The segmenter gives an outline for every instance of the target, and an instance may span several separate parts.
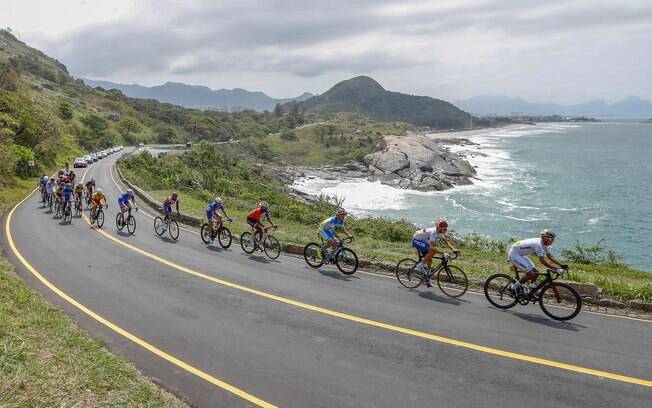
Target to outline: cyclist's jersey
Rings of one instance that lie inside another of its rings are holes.
[[[176,199],[171,196],[168,196],[164,201],[164,206],[170,206],[178,201],[179,200],[178,196]]]
[[[84,188],[85,187],[77,185],[79,186],[75,186],[74,192],[80,194],[82,194],[84,190]]]
[[[94,203],[99,205],[100,204],[102,200],[106,200],[106,199],[103,193],[94,192],[92,196],[92,200]]]
[[[73,192],[73,191],[72,187],[68,186],[64,186],[62,189],[61,193],[65,196],[66,199],[69,199],[71,196]]]
[[[320,227],[320,228],[330,230],[334,230],[339,227],[344,229],[345,225],[344,220],[340,220],[335,216],[333,216],[328,218],[321,222]]]
[[[56,187],[56,183],[50,182],[49,181],[46,185],[46,191],[48,194],[52,194],[54,191]]]
[[[39,184],[42,186],[46,185],[48,181],[48,178],[46,176],[42,176],[40,179]]]
[[[264,209],[260,207],[259,207],[247,213],[247,218],[249,219],[253,219],[259,222],[261,221],[263,215],[264,215],[269,218],[269,209]]]
[[[62,184],[58,184],[58,186],[57,184],[54,190],[55,193],[60,195],[61,194],[63,189],[63,185]]]
[[[514,243],[511,248],[510,252],[515,251],[515,253],[521,256],[527,256],[533,253],[540,257],[550,254],[550,250],[549,246],[544,246],[541,238],[531,238],[529,239],[521,240]]]
[[[88,189],[92,187],[93,189],[95,186],[95,182],[93,181],[88,181],[85,185],[86,188]]]
[[[119,203],[124,204],[125,204],[130,200],[135,202],[135,196],[131,196],[127,193],[123,193],[121,194],[120,194],[118,199]]]
[[[212,214],[217,212],[219,210],[225,211],[224,205],[222,204],[218,204],[213,201],[209,204],[207,209],[206,211]]]
[[[423,228],[418,230],[414,233],[413,238],[414,239],[422,241],[431,241],[435,242],[439,239],[439,235],[437,232],[436,227],[431,227],[433,228]]]

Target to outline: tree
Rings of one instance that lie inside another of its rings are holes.
[[[131,142],[130,135],[133,133],[138,133],[142,127],[140,123],[136,120],[130,117],[125,117],[118,122],[117,126],[118,130],[123,138],[127,142]]]
[[[280,103],[277,103],[273,111],[273,116],[276,118],[278,118],[282,116],[283,115],[283,111]]]
[[[73,115],[73,109],[71,104],[67,102],[63,101],[59,106],[59,113],[61,118],[65,120],[69,120],[72,119]]]

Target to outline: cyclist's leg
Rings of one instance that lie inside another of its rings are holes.
[[[257,240],[261,240],[263,236],[264,232],[264,228],[262,224],[260,222],[256,222],[255,227],[256,231],[253,236],[257,236]]]
[[[535,266],[530,259],[517,253],[516,251],[510,251],[508,258],[513,265],[519,270],[525,273],[519,281],[522,284],[532,280],[536,279],[537,273]]]

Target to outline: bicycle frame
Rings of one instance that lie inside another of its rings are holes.
[[[553,277],[550,269],[547,269],[545,273],[541,272],[536,272],[536,278],[533,282],[537,282],[538,276],[545,276],[544,280],[537,284],[536,288],[528,294],[528,300],[532,299],[533,303],[542,299],[538,296],[542,289],[557,279],[560,275],[555,272],[556,276]],[[521,278],[521,274],[525,274],[526,272],[519,271],[515,266],[512,266],[515,273],[515,278],[518,282]],[[553,286],[552,290],[556,297],[559,298],[559,294],[554,286]]]

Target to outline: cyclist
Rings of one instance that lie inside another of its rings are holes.
[[[78,182],[74,189],[74,191],[75,201],[80,203],[80,205],[83,201],[84,187],[82,183]]]
[[[568,266],[559,262],[551,253],[549,248],[555,240],[556,236],[554,232],[545,229],[540,232],[540,237],[538,237],[517,241],[511,247],[508,254],[508,260],[519,270],[526,272],[519,282],[510,285],[510,289],[516,290],[529,281],[535,283],[538,271],[533,263],[527,256],[532,254],[536,254],[543,265],[561,274],[568,270]]]
[[[93,191],[93,190],[96,186],[96,184],[94,178],[91,178],[85,185],[87,195],[92,197]]]
[[[413,236],[412,245],[419,253],[423,258],[417,266],[419,271],[423,277],[427,287],[431,287],[431,285],[427,271],[431,269],[433,255],[434,256],[440,252],[436,246],[437,241],[441,240],[453,252],[458,253],[459,251],[451,245],[444,235],[447,232],[448,224],[444,219],[435,220],[435,228],[423,228],[416,231]],[[446,252],[441,255],[447,260],[449,256]]]
[[[39,180],[39,191],[43,194],[46,190],[46,185],[48,181],[48,177],[47,174],[43,173]],[[43,202],[45,202],[47,198],[47,196],[45,195],[43,195]]]
[[[220,209],[226,218],[230,221],[233,219],[227,215],[223,202],[223,201],[220,197],[216,197],[213,202],[209,203],[208,207],[206,211],[206,215],[208,219],[209,229],[211,232],[211,241],[213,241],[212,237],[213,233],[213,219],[215,218],[219,226],[222,224],[222,218],[218,212]]]
[[[56,185],[55,179],[52,176],[47,183],[45,187],[46,191],[46,199],[49,200],[53,199],[53,197],[51,197],[54,193],[54,192]]]
[[[59,202],[60,203],[62,199],[62,192],[64,185],[63,181],[60,179],[55,183],[54,190],[54,196],[55,202]]]
[[[70,206],[70,202],[72,198],[73,194],[73,188],[71,184],[72,183],[66,182],[61,191],[61,195],[63,196],[63,203],[64,201],[63,211],[64,215],[66,213],[66,209]]]
[[[67,179],[69,183],[74,186],[75,185],[75,181],[76,175],[73,170],[69,170],[71,171],[68,174]]]
[[[134,208],[138,208],[135,202],[135,197],[134,193],[132,189],[127,189],[126,193],[121,193],[118,198],[118,203],[120,208],[121,214],[128,210],[131,212],[132,204]]]
[[[321,222],[318,232],[321,236],[325,243],[318,254],[321,259],[325,253],[326,255],[328,248],[333,249],[338,244],[340,240],[335,231],[339,226],[349,239],[353,239],[352,235],[347,230],[345,226],[344,220],[347,215],[347,211],[343,208],[339,208],[336,212],[335,216],[330,217]]]
[[[179,214],[179,199],[178,194],[177,192],[173,192],[170,196],[165,199],[163,203],[163,207],[165,215],[164,220],[167,223],[169,220],[172,213],[172,205],[176,203],[176,211],[178,216]]]
[[[95,192],[93,193],[92,198],[91,218],[94,217],[98,207],[101,207],[103,201],[104,205],[108,207],[108,205],[106,201],[106,198],[101,188],[97,188]]]
[[[261,201],[258,207],[247,214],[247,222],[255,231],[253,235],[254,240],[256,240],[256,236],[258,236],[258,240],[262,239],[264,231],[264,227],[261,221],[263,214],[267,220],[273,227],[277,227],[272,221],[270,217],[268,205],[267,201]]]

